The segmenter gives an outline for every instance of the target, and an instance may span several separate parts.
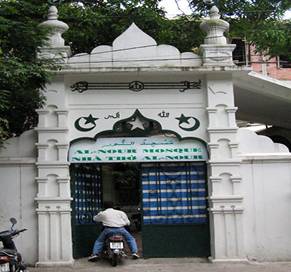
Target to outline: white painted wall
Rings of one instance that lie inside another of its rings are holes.
[[[4,146],[0,151],[0,198],[1,202],[0,209],[0,231],[10,228],[9,218],[14,217],[18,220],[17,228],[27,228],[28,230],[16,238],[15,242],[18,249],[21,252],[26,263],[34,264],[37,259],[37,239],[38,235],[37,226],[37,218],[35,212],[35,204],[34,199],[36,195],[37,189],[35,181],[36,170],[35,167],[35,147],[34,145],[36,140],[34,131],[27,131],[19,137],[12,138],[5,142]]]
[[[203,53],[202,59],[191,52],[181,53],[176,49],[167,45],[157,45],[153,39],[133,25],[113,42],[112,46],[99,46],[89,54],[77,55],[69,59],[67,64],[47,87],[45,108],[38,110],[39,122],[37,129],[38,139],[33,131],[26,132],[20,137],[12,139],[5,143],[6,149],[0,150],[0,229],[9,227],[8,220],[12,215],[19,220],[18,228],[26,227],[30,230],[15,240],[27,263],[36,263],[40,265],[69,265],[73,263],[72,256],[69,167],[67,161],[67,154],[70,142],[81,137],[93,138],[99,132],[112,129],[115,122],[129,117],[138,109],[144,117],[158,121],[164,130],[173,130],[182,137],[197,137],[208,143],[210,153],[209,170],[209,190],[211,229],[212,257],[214,261],[244,260],[246,256],[250,259],[265,260],[291,260],[290,216],[291,198],[291,155],[284,146],[275,144],[269,139],[244,130],[238,131],[235,120],[236,108],[234,104],[232,73],[240,72],[240,68],[233,66],[232,57],[233,45],[205,43],[201,48]],[[129,90],[92,90],[82,93],[72,92],[70,86],[78,81],[99,82],[121,82],[128,83],[134,80],[139,80],[143,82],[161,82],[202,81],[202,89],[193,89],[182,92],[178,90],[144,90],[140,92],[133,92]],[[182,130],[177,118],[182,114],[200,119],[201,125],[196,131]],[[90,115],[99,118],[95,128],[87,132],[78,131],[75,127],[76,120]],[[43,48],[42,53],[52,57],[54,53],[68,54],[68,49],[57,42],[50,48]],[[218,18],[211,18],[209,23],[211,31],[216,29]],[[169,113],[169,118],[159,117],[159,113],[164,110]],[[119,111],[119,119],[104,118]],[[37,141],[38,155],[34,152]],[[34,201],[37,195],[37,209]],[[218,9],[213,14],[218,16]]]
[[[290,236],[291,224],[290,210],[291,204],[291,156],[286,147],[274,143],[268,138],[264,136],[258,136],[253,132],[245,130],[240,130],[239,137],[241,145],[241,150],[245,154],[241,154],[242,160],[241,175],[243,180],[242,184],[243,188],[244,206],[245,209],[243,218],[245,238],[245,250],[248,259],[262,261],[290,261],[291,257],[291,234]]]
[[[78,138],[85,137],[93,137],[101,131],[112,130],[114,123],[133,115],[137,108],[144,117],[158,121],[161,125],[163,130],[171,130],[176,132],[183,137],[196,137],[207,141],[207,135],[206,130],[207,126],[206,103],[206,94],[204,88],[205,80],[203,75],[199,75],[192,73],[187,73],[171,74],[167,73],[161,74],[153,72],[149,73],[133,73],[123,74],[111,72],[112,73],[101,73],[90,76],[86,76],[78,74],[73,76],[72,74],[65,77],[69,111],[69,136],[71,141]],[[130,82],[137,80],[144,82],[169,82],[169,76],[171,82],[180,82],[184,80],[193,81],[202,80],[202,85],[201,89],[191,89],[180,93],[178,89],[170,90],[143,90],[139,92],[134,92],[130,90],[89,90],[83,93],[72,92],[70,86],[79,81],[98,82]],[[96,126],[93,130],[86,132],[81,132],[75,129],[74,122],[82,116],[87,116],[91,114],[99,119],[96,122]],[[182,113],[187,116],[195,116],[200,122],[200,127],[194,131],[186,131],[179,128],[177,119]],[[121,117],[117,119],[104,119],[110,114],[115,115],[118,111]],[[161,118],[159,115],[163,110],[169,113],[169,118]]]

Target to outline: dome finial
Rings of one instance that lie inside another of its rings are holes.
[[[209,17],[204,19],[200,25],[201,30],[203,30],[207,34],[204,40],[204,44],[200,45],[200,48],[203,55],[202,62],[203,60],[203,66],[232,66],[234,65],[232,57],[232,53],[236,45],[228,44],[226,37],[223,34],[229,30],[229,23],[225,21],[220,18],[221,16],[218,8],[212,0],[203,0],[208,7],[209,11]]]
[[[53,5],[49,7],[48,14],[48,20],[40,24],[40,26],[50,28],[51,30],[48,37],[48,42],[49,47],[63,47],[64,45],[64,39],[62,38],[62,34],[69,29],[68,25],[67,24],[63,22],[58,20],[58,9]]]
[[[204,41],[204,44],[227,44],[227,41],[223,34],[229,29],[229,23],[219,18],[221,17],[219,11],[219,10],[214,4],[209,11],[209,18],[207,18],[200,24],[200,28],[207,33],[207,35]]]
[[[214,7],[213,5],[209,12],[209,15],[211,19],[220,19],[221,15],[220,17],[219,9],[214,5]]]
[[[57,20],[58,18],[58,8],[57,10],[56,6],[50,6],[49,10],[48,11],[48,20]]]
[[[53,4],[49,7],[48,14],[48,20],[47,20],[39,25],[41,27],[45,27],[49,29],[47,36],[46,44],[39,49],[38,57],[41,58],[49,59],[53,58],[57,58],[60,63],[64,62],[71,53],[70,46],[65,46],[65,42],[63,38],[62,39],[62,34],[69,29],[68,25],[63,22],[58,20],[58,10],[56,6],[55,7],[56,2],[61,2],[61,0],[50,0],[50,4]]]

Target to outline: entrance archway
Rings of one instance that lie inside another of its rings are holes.
[[[122,137],[97,139],[96,142],[84,140],[72,144],[69,157],[71,164],[71,176],[73,203],[73,215],[72,219],[74,258],[88,256],[91,252],[93,244],[101,228],[94,223],[93,216],[102,209],[103,200],[112,200],[116,207],[126,211],[131,221],[132,229],[135,233],[142,253],[144,257],[206,257],[210,255],[210,244],[209,225],[207,207],[206,148],[201,142],[193,140],[179,141],[175,138],[160,135],[149,137]]]

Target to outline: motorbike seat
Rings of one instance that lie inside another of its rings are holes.
[[[109,241],[115,242],[118,241],[123,241],[123,236],[121,235],[113,235],[108,237]]]

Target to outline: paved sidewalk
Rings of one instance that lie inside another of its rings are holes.
[[[34,268],[29,268],[29,272],[72,272],[76,271],[85,272],[107,272],[111,271],[128,272],[190,272],[261,272],[291,272],[291,262],[263,263],[210,263],[203,259],[189,258],[182,258],[156,259],[141,259],[137,260],[125,259],[124,262],[116,267],[112,267],[108,262],[102,260],[96,263],[91,263],[86,260],[88,259],[81,259],[75,262],[73,267]]]

